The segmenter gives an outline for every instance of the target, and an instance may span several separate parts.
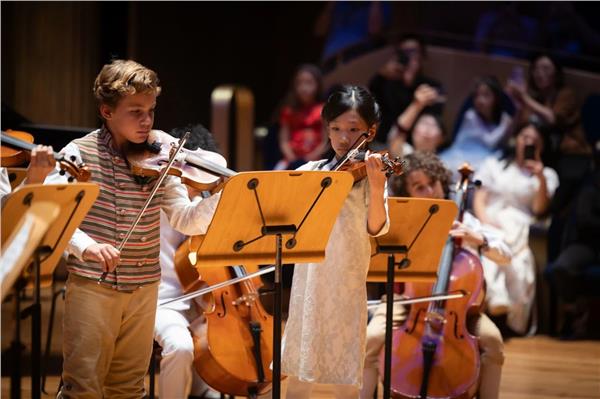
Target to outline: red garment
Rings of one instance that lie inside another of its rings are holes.
[[[290,133],[290,146],[294,153],[298,158],[302,158],[317,148],[322,143],[322,132],[323,126],[321,118],[322,103],[318,103],[295,110],[288,106],[283,108],[280,115],[280,126],[288,125]]]

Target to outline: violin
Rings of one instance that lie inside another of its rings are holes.
[[[29,153],[37,146],[33,144],[33,137],[30,133],[9,130],[1,132],[0,136],[2,141],[1,152],[2,167],[7,167],[19,165],[26,161],[29,157]],[[55,152],[53,154],[55,159],[59,165],[61,175],[69,174],[69,183],[75,179],[80,182],[87,182],[91,176],[89,169],[82,163],[76,165],[74,156],[69,159]]]
[[[367,176],[366,165],[365,160],[366,156],[366,152],[360,150],[369,142],[373,140],[376,131],[374,130],[362,133],[352,145],[350,150],[340,159],[332,169],[334,171],[346,171],[352,174],[355,183],[363,179]],[[390,160],[388,152],[386,151],[377,152],[382,155],[383,168],[382,171],[385,171],[388,178],[392,175],[399,175],[402,173],[404,161],[401,161],[399,157]]]
[[[463,290],[469,294],[451,301],[436,301],[411,305],[410,312],[403,326],[394,330],[393,334],[391,380],[391,395],[396,398],[471,398],[475,396],[478,386],[480,361],[478,340],[467,328],[467,318],[471,315],[479,313],[485,296],[483,271],[479,258],[469,251],[461,248],[460,240],[449,237],[444,248],[438,270],[438,278],[435,284],[424,284],[406,283],[405,288],[405,296],[414,297],[434,295],[456,290]],[[459,209],[458,220],[462,220],[468,191],[472,186],[468,177],[474,172],[467,165],[459,169],[462,177],[456,189],[455,201]],[[380,360],[383,368],[384,356]]]
[[[360,151],[352,158],[355,162],[345,162],[337,171],[345,171],[352,174],[355,183],[362,180],[367,177],[366,164],[365,162],[366,152]],[[382,156],[383,170],[388,178],[393,175],[399,175],[403,173],[403,168],[404,162],[398,157],[390,160],[389,155],[386,151],[375,152],[382,155]]]
[[[253,398],[270,390],[272,375],[270,368],[273,356],[272,339],[273,317],[265,311],[259,299],[258,287],[262,284],[259,277],[225,287],[204,295],[201,305],[207,321],[197,332],[193,333],[194,349],[194,366],[197,373],[209,386],[222,393],[237,396],[247,396]],[[185,290],[192,291],[202,285],[212,285],[248,274],[244,266],[202,268],[202,277],[195,268],[196,260],[195,256],[204,236],[194,236],[189,238],[178,248],[175,258],[176,271]]]
[[[4,167],[9,167],[20,166],[29,160],[29,153],[23,149],[6,146],[4,144],[0,147],[1,159],[1,165]],[[4,142],[4,135],[20,140],[25,143],[33,144],[35,138],[30,133],[21,131],[6,130],[8,131],[2,131],[3,135],[2,137]]]
[[[214,193],[222,188],[226,179],[238,173],[227,168],[225,158],[219,154],[201,149],[193,150],[183,148],[189,132],[180,140],[164,132],[157,130],[151,130],[147,139],[144,143],[129,143],[126,152],[126,157],[133,174],[144,177],[158,177],[157,181],[143,206],[117,249],[121,252],[167,174],[180,177],[182,183],[202,191]],[[98,278],[98,283],[103,282],[108,274],[107,270]]]
[[[190,150],[183,147],[166,173],[172,175],[180,177],[182,183],[199,190],[214,193],[222,187],[226,179],[233,176],[236,172],[226,167],[227,163],[224,157],[217,153],[200,149]],[[178,144],[179,140],[162,131],[152,130],[146,142],[141,144],[130,144],[126,156],[133,173],[140,176],[149,177],[158,177],[167,164]]]

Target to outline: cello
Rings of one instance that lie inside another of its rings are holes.
[[[466,290],[469,294],[462,298],[451,301],[435,301],[430,303],[413,304],[404,325],[393,332],[391,381],[392,396],[396,398],[471,398],[475,396],[478,387],[480,358],[477,338],[467,330],[467,316],[479,312],[485,295],[483,271],[479,258],[471,252],[461,248],[460,239],[449,237],[446,242],[438,268],[438,278],[435,284],[406,284],[405,293],[408,297],[434,295],[459,289]],[[472,185],[469,178],[473,171],[466,165],[460,169],[461,178],[457,186],[454,199],[459,209],[458,221],[462,221],[468,192]]]
[[[204,295],[200,305],[208,322],[192,333],[194,345],[194,367],[199,376],[212,388],[222,393],[253,398],[270,390],[272,375],[270,368],[273,356],[273,317],[265,311],[258,299],[259,294],[256,288],[261,285],[259,277],[225,287]],[[213,267],[203,268],[201,278],[195,267],[196,262],[195,255],[202,241],[202,236],[193,236],[184,241],[178,249],[175,256],[175,265],[176,271],[185,292],[192,292],[204,285],[212,285],[246,275],[248,270],[243,266]]]

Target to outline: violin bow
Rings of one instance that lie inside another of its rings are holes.
[[[393,302],[398,304],[405,305],[417,303],[439,301],[446,300],[462,298],[470,293],[462,289],[454,291],[426,296],[409,298],[401,299],[394,299]],[[385,301],[379,300],[369,300],[367,306],[368,308],[375,307],[379,305]]]
[[[332,171],[336,171],[340,169],[347,161],[355,156],[359,152],[361,147],[369,141],[370,136],[368,132],[363,132],[355,141],[352,145],[351,149],[344,155],[341,160],[337,162],[335,166],[332,169]],[[357,146],[357,144],[362,138],[362,140]]]
[[[154,187],[147,199],[143,207],[138,214],[134,222],[121,243],[117,249],[120,253],[130,237],[153,198],[158,189],[162,183],[180,151],[190,135],[190,132],[186,132],[179,142],[179,144],[170,156],[167,166],[162,170]],[[105,279],[109,271],[105,271],[97,281],[98,284],[102,283]]]
[[[244,276],[234,278],[211,286],[205,287],[193,292],[174,298],[170,298],[159,301],[158,306],[159,307],[178,302],[195,298],[206,294],[218,289],[222,288],[247,280],[251,279],[258,276],[272,272],[275,270],[275,266],[270,266],[256,272],[248,274]]]

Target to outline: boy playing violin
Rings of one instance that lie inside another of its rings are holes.
[[[451,173],[434,153],[418,151],[405,157],[404,174],[394,178],[391,186],[395,195],[409,197],[442,199],[447,197],[450,190]],[[484,399],[498,399],[502,365],[504,360],[502,335],[499,330],[484,312],[467,319],[468,329],[478,337],[481,359],[480,382],[478,397]],[[455,221],[450,232],[451,237],[461,237],[464,247],[469,248],[497,263],[504,265],[509,263],[511,259],[510,249],[499,236],[483,227],[479,221],[471,214],[466,212],[462,223]],[[367,340],[363,384],[360,399],[372,399],[377,384],[379,372],[378,367],[379,356],[385,342],[386,304],[382,303],[376,310],[367,327]],[[404,305],[394,304],[393,321],[395,325],[404,323],[407,313]]]
[[[144,397],[144,379],[151,356],[160,267],[159,261],[160,241],[160,210],[164,211],[172,226],[187,235],[204,233],[216,208],[218,196],[190,201],[186,189],[176,177],[168,176],[156,193],[121,253],[117,250],[157,181],[138,178],[130,170],[126,157],[129,145],[145,143],[153,126],[156,101],[161,89],[155,72],[133,61],[127,60],[116,60],[104,66],[96,78],[93,89],[104,124],[101,128],[71,142],[62,150],[63,154],[87,165],[91,173],[91,181],[100,186],[100,195],[69,242],[67,265],[69,276],[66,287],[65,313],[63,323],[63,387],[58,397],[96,398],[105,397]],[[56,171],[45,182],[64,182],[65,178]]]

